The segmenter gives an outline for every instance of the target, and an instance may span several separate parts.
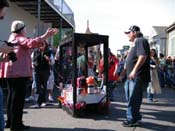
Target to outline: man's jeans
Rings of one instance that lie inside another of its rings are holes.
[[[124,87],[125,89],[125,94],[128,106],[127,104],[127,110],[126,114],[127,120],[135,123],[136,122],[142,118],[140,111],[140,107],[142,102],[143,95],[143,91],[146,90],[147,86],[148,86],[148,82],[146,82],[140,79],[141,78],[137,78],[133,80],[126,80]]]
[[[4,119],[3,106],[3,94],[1,86],[0,88],[0,131],[3,131],[4,129]]]

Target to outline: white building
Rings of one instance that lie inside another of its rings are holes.
[[[12,21],[17,20],[23,20],[26,25],[27,33],[27,37],[34,37],[38,34],[43,34],[43,32],[45,32],[48,27],[64,28],[68,29],[67,28],[73,29],[75,28],[74,19],[74,15],[72,11],[69,7],[65,2],[64,0],[56,0],[58,2],[55,2],[55,0],[10,0],[9,0],[10,6],[4,19],[5,20],[0,21],[0,40],[7,40],[10,34],[10,30]],[[37,21],[38,11],[38,1],[41,1],[40,6],[40,20],[39,22]],[[39,24],[39,32],[37,32],[38,26]]]
[[[175,21],[173,24],[166,28],[166,31],[168,35],[167,36],[167,55],[170,56],[175,56]]]
[[[152,29],[151,35],[150,35],[148,40],[150,44],[150,48],[152,48],[156,49],[158,55],[161,53],[165,55],[166,55],[166,49],[167,33],[166,34],[165,29],[168,27],[164,26],[153,26]]]

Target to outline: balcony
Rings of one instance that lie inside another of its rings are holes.
[[[72,11],[69,7],[64,0],[39,0],[41,1],[40,5],[40,20],[45,22],[46,23],[52,23],[53,27],[60,28],[73,28],[74,30],[75,26],[74,19],[74,15]],[[33,15],[37,18],[38,16],[38,0],[9,0],[12,2],[16,3],[16,5],[22,8],[26,11]]]

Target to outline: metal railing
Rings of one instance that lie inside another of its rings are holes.
[[[73,12],[64,0],[45,0],[45,2],[46,2],[58,13],[64,18],[65,18],[66,21],[74,28],[75,28],[74,15],[74,13]]]

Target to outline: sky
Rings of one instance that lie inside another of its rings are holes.
[[[117,50],[122,48],[125,45],[129,45],[128,39],[124,32],[126,30],[132,25],[136,25],[139,26],[142,32],[145,36],[151,36],[152,26],[168,26],[175,22],[175,0],[65,0],[74,13],[74,17],[76,28],[75,27],[75,32],[80,33],[85,33],[87,25],[87,20],[89,20],[89,24],[90,30],[91,32],[109,36],[109,47],[111,48],[112,52],[117,53]]]

